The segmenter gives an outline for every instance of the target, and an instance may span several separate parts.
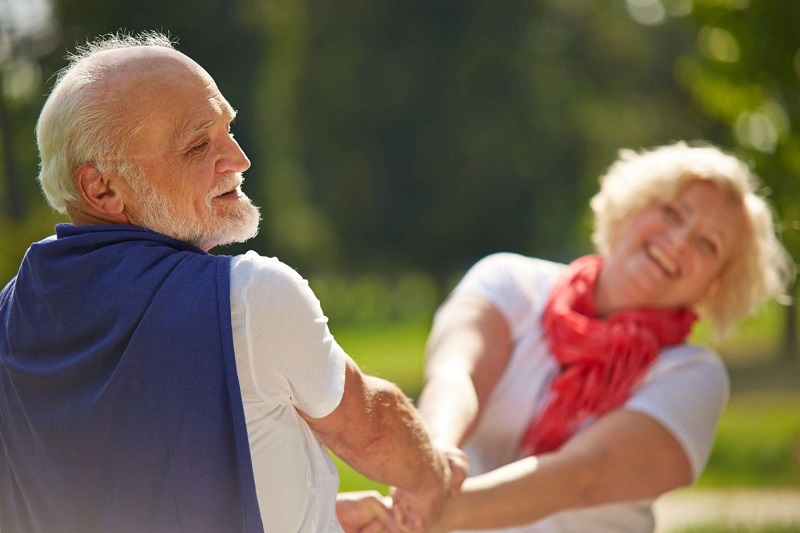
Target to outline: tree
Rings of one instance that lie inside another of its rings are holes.
[[[800,19],[800,3],[738,0],[694,0],[694,8],[688,18],[696,27],[696,46],[678,58],[675,70],[677,79],[705,114],[727,127],[727,136],[742,155],[752,161],[757,172],[765,182],[781,222],[784,243],[794,258],[800,257],[800,128],[796,121],[800,114],[800,38],[794,23]],[[796,303],[792,302],[787,307],[781,354],[782,359],[794,359],[798,354]],[[793,284],[792,292],[798,292]]]
[[[263,30],[265,60],[261,66],[258,112],[267,132],[264,164],[255,173],[265,188],[266,231],[279,256],[305,268],[334,268],[352,271],[416,268],[445,279],[488,252],[508,250],[565,260],[589,249],[584,213],[599,173],[611,163],[620,147],[660,144],[670,139],[698,136],[705,126],[688,112],[687,98],[670,78],[675,51],[687,41],[685,28],[661,28],[658,40],[630,20],[617,2],[564,0],[526,1],[361,2],[251,1],[251,24]]]

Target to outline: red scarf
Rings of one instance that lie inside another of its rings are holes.
[[[542,316],[542,322],[551,353],[561,365],[561,371],[552,383],[549,396],[551,400],[538,419],[533,420],[524,434],[520,446],[526,452],[535,454],[557,450],[590,415],[601,415],[623,404],[658,355],[660,347],[673,345],[684,342],[698,316],[688,308],[676,310],[658,309],[637,309],[618,312],[603,320],[596,318],[594,291],[603,260],[597,255],[589,255],[578,259],[569,265],[564,274],[555,284]]]

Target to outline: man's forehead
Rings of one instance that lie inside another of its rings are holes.
[[[135,134],[136,140],[132,146],[130,156],[143,156],[166,152],[180,151],[201,132],[215,124],[227,124],[234,119],[236,112],[222,95],[216,92],[192,103],[186,100],[177,102],[173,101],[171,106],[159,105],[148,108],[137,120],[143,127]]]
[[[191,108],[187,108],[185,113],[181,113],[175,118],[173,131],[175,139],[182,140],[192,136],[202,130],[219,121],[230,122],[235,118],[236,112],[228,102],[221,94],[218,93],[214,96],[209,98],[205,104]]]

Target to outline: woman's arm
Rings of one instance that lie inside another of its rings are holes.
[[[557,452],[523,459],[482,475],[467,479],[460,494],[449,500],[440,522],[429,531],[437,532],[508,527],[532,522],[563,510],[654,497],[692,482],[692,472],[689,462],[681,446],[671,433],[650,416],[635,411],[619,410],[605,415],[569,441]]]
[[[446,446],[460,447],[468,437],[478,419],[486,399],[499,380],[509,360],[511,345],[510,329],[506,319],[494,305],[476,296],[455,294],[444,303],[437,312],[427,346],[426,383],[419,400],[418,407],[424,422],[434,441]]]

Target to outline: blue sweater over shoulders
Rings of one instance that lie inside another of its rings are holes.
[[[257,501],[242,403],[236,370],[230,316],[230,257],[212,256],[190,245],[141,228],[129,226],[79,226],[57,225],[55,237],[31,245],[17,275],[0,293],[0,529],[3,533],[178,532],[263,532]]]

